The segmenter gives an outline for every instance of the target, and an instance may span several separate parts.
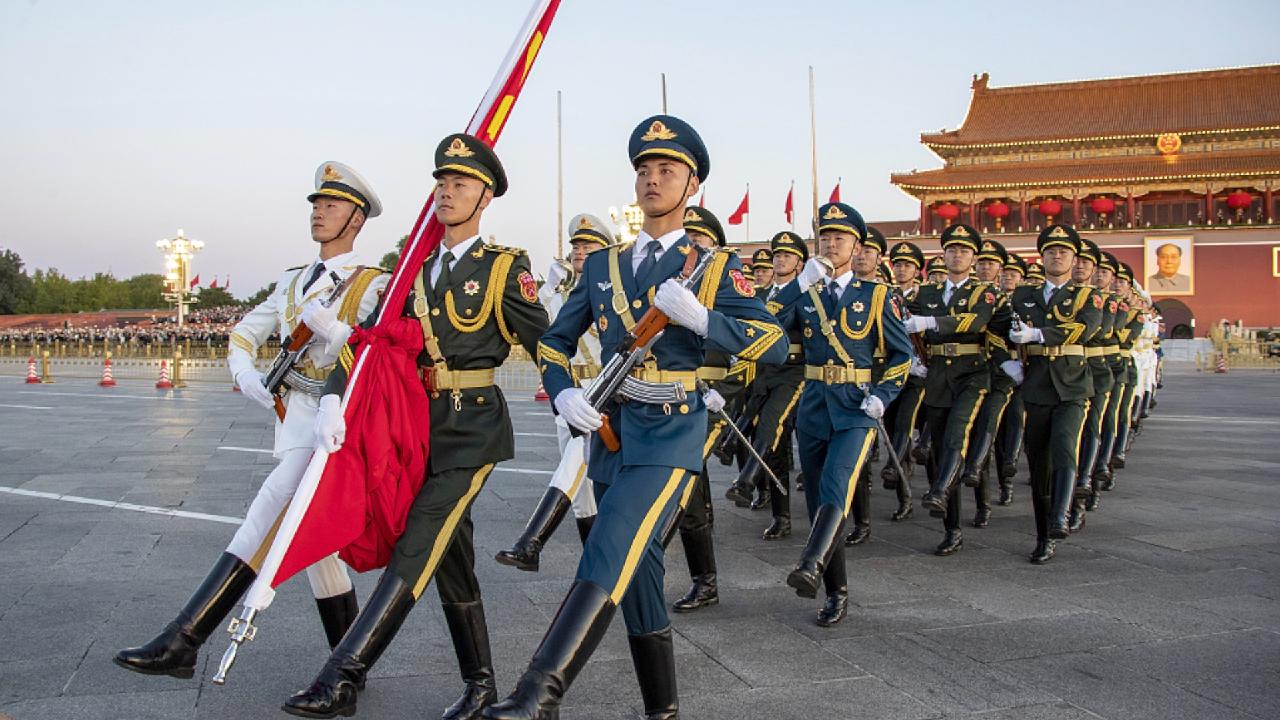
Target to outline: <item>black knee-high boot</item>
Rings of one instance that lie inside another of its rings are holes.
[[[573,503],[565,493],[555,487],[548,487],[531,516],[524,530],[511,549],[499,551],[494,558],[500,563],[527,571],[537,571],[539,567],[541,549],[560,524]]]
[[[646,720],[676,720],[678,716],[678,698],[676,670],[671,627],[662,630],[640,635],[628,635],[630,650],[639,684],[644,707]]]
[[[330,649],[335,648],[357,617],[359,610],[356,593],[353,589],[339,595],[326,598],[319,598],[315,600]]]
[[[839,542],[839,537],[844,525],[844,516],[841,508],[831,504],[825,504],[818,507],[812,523],[811,531],[796,568],[788,575],[787,584],[793,588],[800,597],[816,598],[817,588],[824,570],[829,564],[831,556]]]
[[[496,685],[485,616],[482,601],[441,604],[450,632],[465,688],[462,696],[443,713],[442,720],[475,720],[482,709],[496,701]]]

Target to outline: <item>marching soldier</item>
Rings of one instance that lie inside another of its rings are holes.
[[[759,366],[750,391],[755,396],[750,406],[758,408],[753,431],[753,448],[788,491],[792,430],[794,426],[794,414],[804,382],[804,362],[800,342],[802,338],[798,329],[788,330],[788,354],[785,364]],[[774,489],[763,467],[754,458],[749,458],[739,477],[725,495],[741,507],[749,500],[753,488],[757,488],[760,496],[769,498],[773,520],[762,536],[766,540],[776,540],[791,535],[790,496]],[[805,241],[793,232],[781,231],[771,239],[770,249],[774,266],[773,284],[766,292],[764,299],[768,310],[776,315],[782,306],[776,301],[788,285],[794,282],[803,263],[809,259],[809,250]]]
[[[244,395],[271,411],[279,399],[264,387],[265,376],[253,366],[259,349],[272,335],[289,336],[303,320],[316,335],[299,362],[288,372],[283,400],[284,417],[275,423],[274,456],[280,461],[260,487],[233,539],[180,613],[158,636],[143,646],[121,650],[114,658],[115,663],[134,672],[192,678],[199,649],[251,585],[274,539],[276,524],[301,480],[311,456],[314,439],[312,430],[323,380],[333,366],[353,324],[373,310],[388,279],[380,268],[360,266],[353,243],[368,219],[380,216],[382,204],[361,175],[339,162],[325,162],[315,173],[315,191],[309,195],[312,240],[319,244],[319,258],[306,265],[288,269],[278,280],[272,293],[237,324],[231,335],[227,366]],[[346,566],[333,555],[306,569],[330,648],[336,646],[357,614],[357,603]]]
[[[1042,287],[1045,280],[1044,268],[1043,264],[1040,260],[1036,260],[1027,264],[1027,269],[1025,277],[1028,284],[1038,287]]]
[[[935,551],[938,556],[952,555],[964,547],[960,524],[960,492],[954,487],[963,470],[971,432],[992,383],[983,345],[988,324],[997,310],[998,300],[995,289],[991,285],[971,279],[970,274],[981,245],[981,238],[974,228],[962,223],[946,227],[941,237],[947,276],[944,282],[924,285],[909,308],[911,316],[906,323],[908,333],[923,333],[930,357],[926,381],[925,403],[931,435],[931,486],[921,502],[930,511],[944,513],[945,538]]]
[[[1092,498],[1096,504],[1097,490],[1110,491],[1114,486],[1114,457],[1116,452],[1124,448],[1128,440],[1129,421],[1137,375],[1132,356],[1132,349],[1135,339],[1142,332],[1142,314],[1132,289],[1132,269],[1126,264],[1120,263],[1111,256],[1116,268],[1114,285],[1118,299],[1117,317],[1114,322],[1113,338],[1116,350],[1113,360],[1114,385],[1111,400],[1104,418],[1103,437],[1099,453],[1100,462],[1095,467],[1095,494]]]
[[[446,229],[440,246],[424,261],[402,312],[422,325],[424,349],[418,357],[419,372],[430,403],[430,444],[426,479],[412,504],[390,561],[362,611],[309,687],[288,699],[284,711],[304,717],[349,716],[356,711],[358,693],[374,665],[434,577],[465,686],[464,694],[442,715],[447,720],[477,717],[480,709],[494,701],[496,689],[481,593],[474,571],[473,526],[469,509],[497,463],[514,457],[514,436],[506,403],[494,373],[517,343],[533,355],[547,321],[525,251],[484,243],[478,230],[484,210],[508,189],[504,169],[493,151],[472,135],[454,133],[440,143],[435,154],[434,213]],[[328,378],[316,422],[317,442],[331,453],[340,447],[346,431],[340,402],[353,358],[349,348],[344,348],[339,365]]]
[[[926,268],[927,279],[929,283],[941,283],[945,281],[947,276],[947,269],[945,260],[943,256],[939,255],[929,259]]]
[[[740,405],[747,388],[747,378],[755,364],[744,360],[734,361],[731,354],[707,347],[698,376],[710,386],[703,398],[708,410],[707,441],[704,446],[702,467],[695,481],[687,486],[680,503],[684,511],[679,520],[679,531],[691,578],[690,589],[672,604],[673,611],[684,613],[719,603],[713,536],[714,517],[706,461],[723,434],[731,433],[724,415],[717,411]],[[683,225],[692,243],[705,250],[715,251],[726,246],[725,234],[717,218],[707,209],[690,206],[685,212]]]
[[[907,478],[899,478],[892,462],[885,463],[881,476],[884,488],[895,490],[899,506],[890,517],[894,521],[905,521],[913,515],[912,495],[910,486],[913,464],[908,456],[913,432],[916,427],[924,397],[925,384],[922,373],[926,372],[919,357],[913,357],[913,363],[902,391],[886,411],[884,419],[886,427],[890,432],[893,451],[907,474]],[[925,262],[923,254],[919,247],[909,242],[898,242],[890,251],[895,284],[893,288],[904,308],[915,300],[920,288],[920,277]]]
[[[1086,505],[1094,494],[1092,479],[1094,465],[1100,450],[1104,417],[1114,385],[1112,370],[1106,356],[1106,347],[1113,342],[1113,325],[1118,309],[1118,300],[1112,296],[1108,285],[1095,284],[1102,267],[1103,259],[1099,246],[1091,239],[1081,237],[1081,250],[1077,257],[1072,277],[1077,284],[1091,287],[1103,301],[1098,329],[1085,343],[1085,356],[1092,376],[1093,394],[1088,404],[1086,419],[1080,440],[1075,491],[1068,519],[1068,528],[1072,533],[1082,529],[1085,522]]]
[[[969,442],[962,479],[963,484],[974,488],[976,512],[972,524],[976,529],[988,526],[990,514],[988,475],[986,465],[1000,422],[1023,375],[1021,363],[1008,346],[1006,336],[1012,324],[1012,315],[1008,303],[1008,297],[1001,289],[1003,271],[1008,259],[1007,252],[1001,244],[989,239],[983,239],[975,266],[975,277],[980,282],[988,283],[996,294],[996,306],[986,330],[983,343],[990,375],[990,392],[985,396]]]
[[[1045,278],[1043,288],[1027,284],[1015,290],[1011,305],[1018,319],[1008,337],[1019,346],[1027,359],[1026,378],[1021,388],[1026,409],[1026,451],[1029,464],[1038,543],[1029,560],[1037,565],[1047,562],[1055,555],[1055,541],[1068,537],[1067,516],[1075,484],[1079,441],[1093,387],[1083,344],[1098,329],[1103,303],[1102,296],[1086,286],[1079,286],[1072,280],[1072,271],[1082,243],[1074,227],[1055,224],[1044,229],[1037,238],[1037,249],[1042,256]]]
[[[1110,474],[1103,490],[1111,490],[1114,486],[1114,470],[1124,468],[1133,425],[1132,420],[1140,390],[1138,364],[1135,353],[1146,327],[1143,299],[1134,286],[1134,275],[1131,265],[1121,264],[1117,279],[1121,297],[1129,303],[1129,312],[1125,315],[1126,322],[1124,327],[1119,333],[1119,354],[1125,362],[1125,381],[1116,423],[1115,439],[1111,453],[1109,466]]]
[[[593,523],[597,511],[593,493],[581,491],[590,484],[585,475],[585,463],[582,439],[574,439],[566,423],[557,416],[555,424],[561,459],[543,496],[522,533],[511,549],[499,551],[495,557],[498,562],[522,570],[536,572],[539,568],[541,551],[572,506],[580,538],[584,543]],[[548,271],[547,280],[539,291],[539,298],[553,322],[581,274],[586,258],[590,253],[616,244],[615,238],[603,221],[591,214],[579,214],[570,220],[568,228],[571,250],[569,273],[559,259],[553,260]],[[597,333],[593,329],[580,338],[571,366],[576,383],[582,386],[600,373],[600,346]]]
[[[853,263],[868,229],[858,212],[845,203],[829,203],[819,208],[819,257],[807,262],[796,283],[787,287],[775,300],[783,305],[778,315],[784,327],[801,329],[805,361],[805,383],[798,410],[796,431],[801,469],[807,479],[806,500],[812,527],[797,566],[786,580],[800,597],[815,598],[820,581],[826,590],[826,600],[815,621],[822,627],[839,623],[847,613],[848,594],[842,530],[852,504],[854,491],[875,439],[877,421],[900,391],[906,379],[912,355],[899,313],[886,284],[856,280]],[[887,362],[880,381],[872,386],[871,367],[876,350],[882,350]]]
[[[634,246],[610,249],[587,259],[583,278],[538,346],[538,364],[556,412],[581,432],[593,432],[588,451],[590,476],[599,502],[599,515],[585,546],[574,583],[512,695],[484,711],[484,718],[557,718],[560,700],[605,634],[617,606],[621,603],[647,718],[676,718],[678,707],[672,634],[663,599],[662,535],[684,489],[701,468],[708,438],[704,399],[695,390],[705,347],[712,346],[749,361],[780,362],[787,351],[783,333],[756,295],[733,253],[716,251],[698,287],[691,291],[673,279],[689,261],[707,257],[692,245],[682,224],[688,199],[698,191],[709,170],[709,155],[694,129],[678,118],[662,115],[644,120],[631,135],[628,154],[636,173],[635,190],[646,220]],[[609,408],[610,426],[621,445],[611,452],[598,432],[605,419],[573,384],[567,356],[592,323],[597,326],[606,355],[624,339],[651,305],[672,320],[650,350],[651,358],[628,378],[630,391]]]
[[[1000,422],[994,444],[995,463],[999,480],[1000,496],[996,503],[1002,506],[1011,505],[1013,498],[1013,478],[1017,472],[1017,461],[1022,448],[1025,411],[1019,388],[1015,386]],[[1001,288],[1006,297],[1011,298],[1013,291],[1023,283],[1027,269],[1027,262],[1015,253],[1009,253],[1001,279]],[[1016,345],[1008,348],[1012,359],[1021,360]]]
[[[1086,502],[1086,510],[1091,511],[1098,509],[1102,490],[1107,480],[1112,445],[1114,441],[1116,413],[1123,393],[1124,366],[1119,347],[1119,337],[1128,319],[1129,305],[1116,290],[1116,279],[1120,265],[1118,259],[1110,253],[1101,251],[1101,258],[1095,271],[1096,287],[1109,296],[1107,308],[1111,315],[1109,331],[1102,346],[1103,358],[1111,375],[1110,380],[1111,387],[1106,405],[1102,408],[1098,447],[1091,464],[1090,481],[1092,490]]]
[[[763,248],[754,252],[751,259],[752,275],[757,290],[767,290],[773,283],[774,265],[772,251]]]

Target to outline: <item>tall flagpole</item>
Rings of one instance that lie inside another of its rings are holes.
[[[564,234],[563,203],[563,153],[562,130],[562,92],[557,89],[556,98],[557,160],[557,222],[555,235],[557,239],[557,259],[565,258],[563,243]]]
[[[747,238],[746,242],[751,242],[750,227],[750,219],[751,213],[749,207],[749,200],[750,186],[747,182],[746,191],[748,210],[746,214],[745,222]]]
[[[809,99],[811,122],[811,172],[812,194],[812,229],[816,239],[817,231],[819,200],[816,141],[816,109],[814,71],[813,67],[809,66]]]
[[[661,73],[661,88],[662,112],[664,115],[668,113],[667,106],[668,108],[667,99],[667,87],[665,73]]]

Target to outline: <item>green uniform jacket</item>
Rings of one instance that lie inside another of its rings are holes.
[[[1098,329],[1086,344],[1088,348],[1103,348],[1117,344],[1114,332],[1118,309],[1118,296],[1094,288],[1094,292],[1103,298],[1102,314]],[[1100,356],[1087,359],[1093,374],[1094,392],[1095,397],[1114,388],[1114,374],[1108,356]]]
[[[432,288],[429,273],[439,249],[425,261],[421,270],[429,321],[449,370],[480,370],[498,367],[506,360],[514,343],[522,346],[535,358],[538,340],[549,324],[547,313],[539,302],[527,255],[521,250],[476,242],[450,271],[448,287]],[[429,470],[432,474],[451,469],[477,467],[514,458],[514,435],[507,404],[497,384],[458,391],[442,390],[430,399],[431,416]],[[343,393],[350,361],[343,359],[328,378],[326,393]],[[404,309],[405,317],[417,317],[422,307],[415,292],[410,294]],[[434,363],[426,349],[418,356],[418,366],[429,367]],[[376,319],[377,311],[364,324],[370,327]]]
[[[930,346],[946,343],[970,344],[980,346],[984,343],[987,327],[995,313],[998,301],[998,290],[990,284],[968,279],[953,291],[950,302],[944,302],[945,282],[923,284],[907,308],[912,315],[932,316],[936,318],[937,328],[925,332],[925,343]],[[925,403],[932,407],[951,407],[954,398],[966,387],[976,387],[983,390],[990,390],[990,374],[986,355],[981,352],[955,357],[932,356],[924,359],[928,362]]]
[[[1041,330],[1045,346],[1082,345],[1096,332],[1102,317],[1103,296],[1091,288],[1069,281],[1057,289],[1047,304],[1044,298],[1043,288],[1038,286],[1021,286],[1014,291],[1011,303],[1013,311],[1024,323]],[[1056,405],[1063,401],[1085,399],[1093,396],[1092,373],[1084,355],[1069,355],[1050,358],[1040,355],[1027,357],[1025,379],[1020,388],[1025,403]]]

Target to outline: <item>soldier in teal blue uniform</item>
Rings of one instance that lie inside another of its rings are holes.
[[[776,314],[785,329],[800,328],[805,361],[805,383],[798,410],[796,428],[801,469],[807,479],[806,500],[811,519],[811,531],[797,566],[786,581],[802,597],[815,598],[820,580],[824,584],[828,598],[816,621],[824,627],[840,622],[847,612],[847,586],[841,537],[855,487],[875,440],[876,421],[901,390],[911,364],[912,350],[896,305],[891,299],[888,285],[854,279],[853,258],[868,229],[858,212],[844,203],[830,203],[819,209],[819,258],[807,262],[796,283],[787,286],[774,301],[783,306]],[[871,385],[871,366],[878,350],[886,357],[885,370],[877,385]]]
[[[779,364],[787,355],[786,336],[742,272],[740,261],[731,252],[702,250],[692,245],[682,225],[686,204],[708,175],[709,157],[700,137],[686,122],[670,116],[656,116],[643,121],[632,134],[628,153],[636,173],[636,198],[646,217],[636,244],[592,254],[584,265],[583,277],[538,345],[537,362],[556,412],[580,432],[600,429],[603,420],[572,381],[568,360],[581,336],[593,323],[598,330],[606,365],[628,332],[652,305],[672,320],[630,380],[643,385],[645,394],[677,396],[668,402],[644,402],[634,394],[605,409],[622,446],[612,453],[595,433],[588,444],[588,473],[599,501],[599,514],[585,545],[573,585],[513,694],[484,712],[486,719],[555,718],[563,695],[603,637],[617,606],[621,603],[647,718],[676,718],[678,708],[672,635],[662,593],[664,577],[662,535],[685,487],[701,470],[708,435],[705,403],[695,388],[706,350],[719,350],[747,360]],[[691,253],[715,252],[703,280],[691,291],[673,280]]]

